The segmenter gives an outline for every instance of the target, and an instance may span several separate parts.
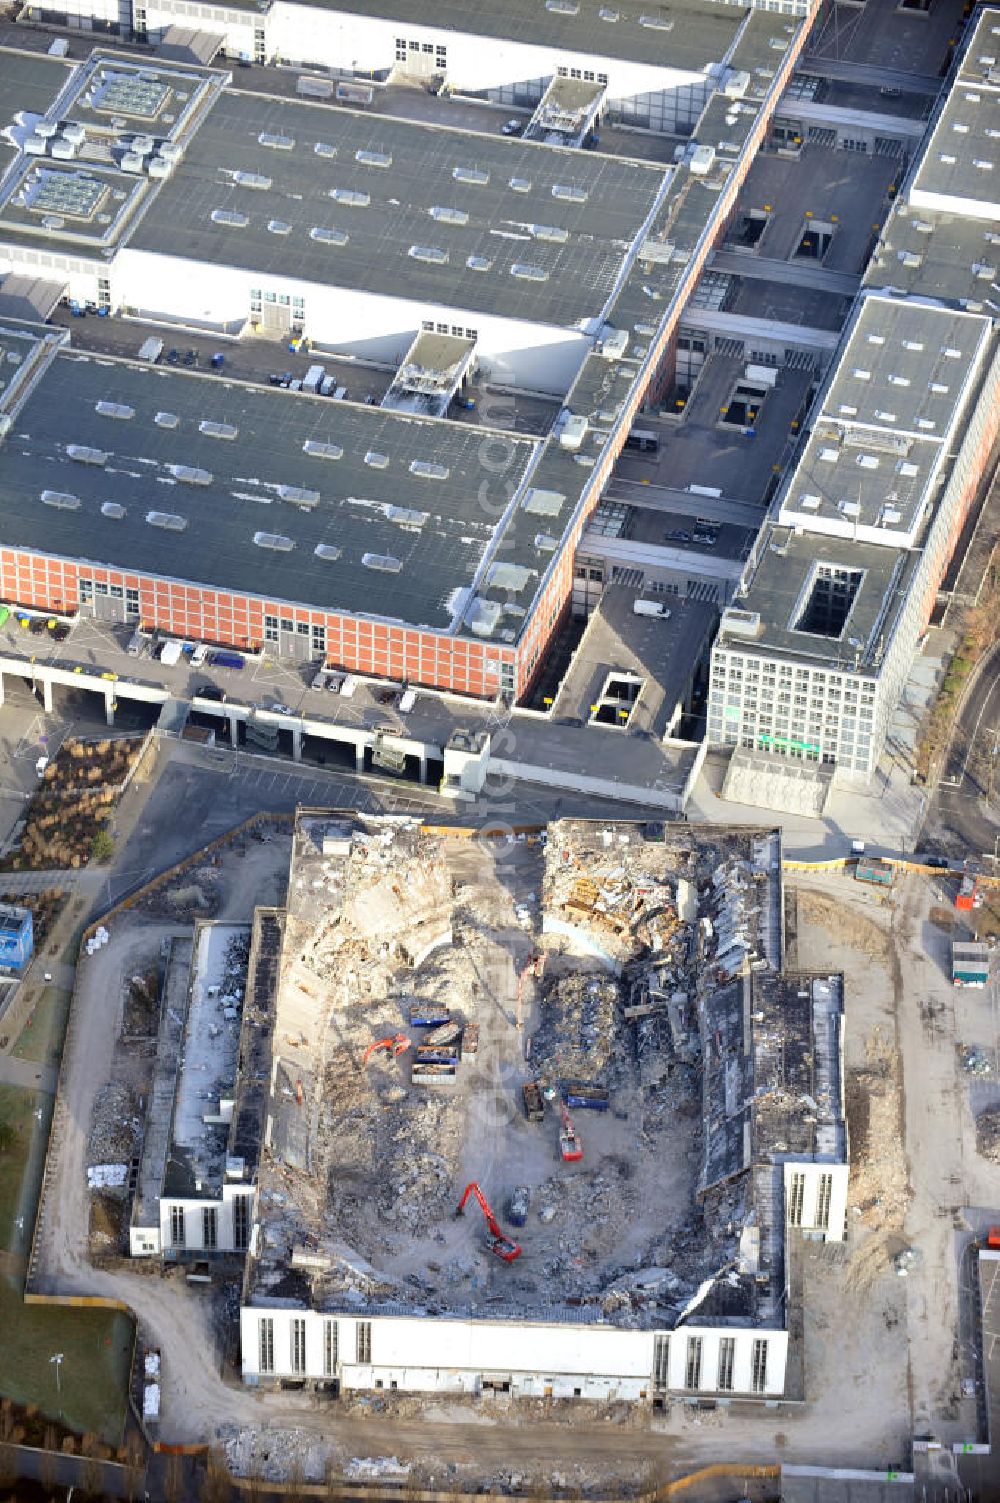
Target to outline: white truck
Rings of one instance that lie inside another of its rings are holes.
[[[663,603],[655,600],[638,598],[633,601],[633,613],[638,616],[644,616],[668,621],[671,615],[670,609]]]
[[[168,640],[163,643],[159,653],[159,661],[167,667],[178,663],[182,654],[182,642],[175,640]]]
[[[138,352],[138,358],[150,364],[156,364],[163,350],[163,340],[155,337],[149,337],[142,344]]]

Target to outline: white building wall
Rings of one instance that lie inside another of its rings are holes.
[[[237,1196],[253,1197],[253,1191],[245,1184],[223,1185],[221,1199],[199,1198],[195,1199],[161,1198],[159,1212],[159,1240],[163,1251],[190,1252],[231,1252],[236,1250],[233,1205]],[[207,1208],[216,1212],[216,1239],[214,1247],[206,1245],[204,1234],[204,1212]],[[175,1238],[175,1213],[183,1218],[183,1241]],[[247,1226],[252,1226],[253,1204],[248,1209]]]
[[[500,90],[527,81],[551,78],[560,67],[577,68],[607,81],[608,97],[627,99],[639,94],[668,92],[705,83],[705,76],[700,70],[675,68],[603,57],[599,55],[447,30],[435,25],[417,26],[383,18],[359,16],[278,0],[267,17],[267,54],[282,60],[318,64],[349,73],[384,73],[398,66],[424,73],[445,71],[450,88],[462,93]],[[407,44],[407,62],[397,60],[397,40]],[[445,68],[438,69],[437,57],[445,57]],[[410,42],[418,43],[419,51],[408,48]],[[722,64],[722,57],[705,61]]]
[[[70,297],[83,302],[99,302],[99,280],[108,277],[108,266],[56,251],[48,252],[22,246],[11,246],[0,244],[0,277],[12,271],[51,281],[66,281]]]
[[[810,1232],[821,1233],[826,1241],[844,1241],[849,1175],[849,1167],[847,1163],[790,1161],[784,1164],[784,1199],[787,1224]]]
[[[444,324],[449,331],[472,332],[477,341],[476,359],[490,380],[562,394],[567,390],[590,345],[584,332],[524,321],[491,317],[472,311],[322,285],[301,280],[263,275],[233,266],[208,265],[128,247],[119,253],[112,272],[112,303],[115,308],[131,308],[149,315],[238,332],[250,320],[253,290],[301,301],[303,327],[313,342],[335,348],[337,352],[398,365],[423,323]],[[233,230],[233,256],[239,255],[239,230]]]
[[[189,0],[145,0],[145,35],[150,42],[157,42],[172,24],[210,32],[223,37],[223,51],[227,56],[263,60],[261,44],[266,36],[266,16],[251,10],[232,10],[223,5],[205,5]],[[109,0],[74,0],[78,4],[102,4]],[[138,0],[131,0],[133,15],[139,8]]]
[[[733,1339],[732,1393],[767,1398],[783,1394],[788,1334],[780,1330],[690,1326],[668,1333],[624,1331],[595,1326],[476,1321],[374,1315],[368,1319],[325,1315],[314,1311],[254,1306],[241,1310],[243,1376],[250,1383],[286,1379],[322,1382],[338,1379],[344,1388],[369,1389],[380,1387],[430,1392],[479,1393],[485,1384],[508,1383],[513,1394],[587,1398],[651,1398],[655,1390],[654,1365],[658,1341],[668,1340],[667,1372],[670,1391],[717,1393],[721,1339]],[[686,1388],[691,1339],[701,1342],[697,1389]],[[261,1372],[261,1322],[269,1322],[273,1368]],[[293,1321],[304,1321],[303,1361],[297,1366]],[[336,1371],[327,1365],[327,1325],[335,1327]],[[761,1368],[759,1343],[765,1343],[766,1365]],[[370,1330],[370,1347],[366,1350],[364,1329]],[[755,1355],[759,1386],[754,1388]]]

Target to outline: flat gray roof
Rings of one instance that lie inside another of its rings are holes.
[[[55,97],[66,83],[78,63],[12,47],[0,47],[0,129],[10,126],[21,112],[44,115]]]
[[[805,526],[836,527],[848,532],[858,527],[883,527],[889,535],[912,534],[922,522],[934,473],[946,457],[945,447],[955,423],[969,399],[980,359],[990,340],[990,321],[984,317],[870,294],[862,302],[811,422],[811,435],[781,497],[781,519],[800,518]]]
[[[649,164],[328,107],[227,90],[208,113],[172,178],[160,188],[130,240],[134,248],[268,273],[287,273],[289,265],[305,280],[563,326],[596,316],[612,293],[629,250],[663,183],[665,169]],[[217,211],[240,216],[237,225],[212,220]],[[235,180],[238,173],[256,175],[256,186]]]
[[[922,296],[959,304],[971,311],[986,310],[986,299],[997,301],[991,283],[998,279],[990,271],[1000,269],[1000,232],[987,222],[912,206],[900,198],[884,224],[876,250],[865,272],[864,285],[869,288],[895,288],[911,296]]]
[[[425,0],[302,0],[323,9],[367,17],[386,18],[425,33],[429,39],[443,40],[450,31],[557,49],[560,53],[637,61],[665,67],[701,70],[707,63],[721,61],[747,12],[741,7],[686,0],[666,6],[646,0],[617,0],[611,5],[599,0],[573,0],[572,4],[549,6],[538,0],[504,0],[504,4],[470,6],[463,0],[438,0],[430,14]],[[242,9],[265,9],[255,0],[235,0]]]
[[[734,603],[735,612],[748,623],[747,634],[731,630],[723,613],[716,649],[769,656],[776,654],[810,665],[845,673],[870,673],[878,666],[880,646],[888,643],[919,558],[919,552],[806,532],[798,535],[791,529],[768,524],[760,542],[757,562],[747,593]],[[796,629],[795,623],[806,600],[807,591],[818,564],[861,575],[840,639]]]
[[[998,158],[996,129],[1000,99],[1000,9],[987,9],[981,13],[964,51],[957,78],[946,99],[912,183],[912,192],[977,202],[981,214],[996,221],[1000,207],[1000,188],[996,182]]]
[[[400,416],[380,409],[183,373],[60,352],[32,391],[0,452],[0,527],[6,544],[313,606],[449,629],[457,617],[458,592],[468,587],[496,530],[496,514],[480,505],[482,428]],[[535,446],[505,433],[506,481],[519,486]],[[79,498],[76,510],[42,502],[42,491]],[[148,522],[151,511],[183,518],[182,531]],[[255,533],[286,539],[294,545],[287,551],[254,543]],[[236,437],[214,436],[199,429],[201,422],[233,426]],[[72,458],[69,446],[106,453],[103,465],[91,452]],[[170,466],[206,471],[210,481],[178,471]],[[337,557],[316,556],[316,546],[341,551]],[[98,403],[120,405],[122,413],[98,411]],[[101,511],[105,504],[125,508],[122,516]],[[386,570],[385,559],[398,561],[397,573]]]

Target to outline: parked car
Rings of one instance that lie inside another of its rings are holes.
[[[54,625],[50,625],[50,631],[55,641],[59,642],[63,642],[69,637],[71,628],[68,623],[61,621],[56,621]]]
[[[181,359],[180,351],[175,348],[171,348],[168,352],[166,358],[167,363],[174,365],[178,364]]]
[[[220,703],[225,703],[227,696],[225,691],[213,684],[203,684],[194,690],[195,697]]]
[[[377,690],[375,694],[376,703],[381,706],[390,707],[396,705],[398,697],[398,691],[392,688],[383,687]]]
[[[295,713],[291,707],[281,702],[271,702],[264,707],[275,714],[292,715]]]
[[[509,137],[519,135],[523,128],[523,122],[518,119],[509,119],[501,126],[500,131],[502,135]]]
[[[523,1227],[526,1223],[531,1199],[529,1186],[519,1185],[514,1188],[511,1194],[508,1205],[508,1218],[511,1224],[516,1227]]]
[[[198,354],[196,349],[188,349],[183,357],[183,363],[186,367],[198,364]]]

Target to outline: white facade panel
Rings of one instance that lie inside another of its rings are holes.
[[[250,321],[253,291],[301,302],[303,328],[313,342],[341,353],[398,365],[425,322],[477,339],[476,359],[488,380],[560,394],[565,393],[590,346],[585,332],[486,316],[478,312],[372,294],[359,295],[356,290],[263,275],[234,266],[207,265],[127,247],[118,254],[112,274],[112,305],[131,308],[151,316],[239,332]],[[238,255],[238,229],[234,233],[234,257]]]
[[[596,1326],[457,1320],[373,1315],[369,1318],[325,1315],[309,1310],[244,1306],[241,1321],[244,1379],[250,1382],[304,1379],[311,1382],[338,1381],[347,1389],[395,1388],[427,1392],[478,1393],[485,1387],[505,1387],[517,1394],[594,1399],[610,1397],[649,1398],[653,1393],[657,1344],[667,1340],[667,1389],[679,1392],[718,1393],[723,1340],[733,1343],[723,1370],[730,1385],[721,1391],[772,1399],[783,1393],[787,1352],[787,1333],[779,1330],[689,1326],[673,1332],[624,1331]],[[693,1365],[691,1342],[696,1344],[698,1359]],[[686,1381],[696,1375],[694,1388]]]
[[[183,1252],[231,1252],[237,1250],[234,1205],[236,1198],[241,1195],[251,1200],[247,1213],[246,1228],[252,1224],[252,1191],[246,1184],[223,1185],[221,1199],[162,1197],[160,1203],[159,1243],[164,1251]],[[214,1214],[215,1240],[206,1237],[206,1211]]]
[[[787,1224],[809,1232],[822,1233],[826,1241],[844,1241],[849,1171],[847,1163],[790,1161],[784,1164],[784,1196]]]

